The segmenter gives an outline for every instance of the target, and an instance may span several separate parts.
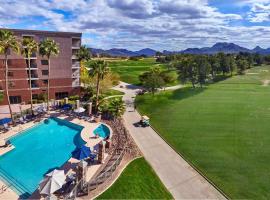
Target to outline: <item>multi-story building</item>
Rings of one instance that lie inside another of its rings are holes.
[[[42,41],[46,38],[51,38],[59,45],[60,51],[59,56],[51,56],[50,81],[50,99],[61,99],[68,96],[79,94],[80,90],[80,63],[76,57],[76,53],[79,49],[81,45],[81,33],[44,31],[8,29],[21,41],[25,37],[31,37],[38,42]],[[46,57],[43,57],[37,53],[33,54],[31,58],[31,70],[28,71],[27,60],[23,55],[19,55],[11,51],[8,56],[8,63],[9,69],[8,73],[9,87],[9,99],[12,104],[24,103],[28,104],[30,100],[29,81],[29,72],[31,76],[31,82],[33,94],[33,99],[37,99],[41,96],[47,93],[48,71],[48,61]],[[5,75],[4,56],[0,54],[0,89],[5,94]],[[7,104],[7,98],[4,94],[4,99],[0,104],[3,105]]]

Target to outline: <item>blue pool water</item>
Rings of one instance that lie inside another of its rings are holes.
[[[97,135],[101,136],[99,137],[105,138],[109,136],[110,134],[110,130],[106,125],[102,124],[101,124],[94,130],[94,134]]]
[[[43,122],[27,130],[10,139],[10,141],[16,148],[0,157],[0,175],[2,180],[12,185],[11,188],[20,195],[26,196],[34,192],[37,188],[39,183],[47,172],[53,168],[60,167],[71,157],[71,153],[75,150],[76,146],[82,146],[85,142],[80,138],[80,133],[83,127],[57,118],[51,118]]]

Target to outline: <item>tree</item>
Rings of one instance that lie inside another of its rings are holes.
[[[92,77],[95,77],[96,75],[96,97],[95,108],[97,112],[98,110],[99,99],[100,87],[100,81],[104,79],[105,75],[109,73],[110,69],[109,71],[108,63],[103,60],[96,60],[96,61],[89,63],[91,68],[90,73]]]
[[[228,64],[229,62],[229,69],[232,77],[234,71],[235,71],[237,67],[236,64],[235,60],[233,55],[231,55],[228,57],[229,61]]]
[[[210,64],[205,56],[198,56],[196,60],[197,65],[198,69],[198,75],[197,79],[200,84],[200,86],[201,88],[203,84],[205,84],[207,78],[210,72],[211,65]]]
[[[244,74],[247,67],[248,67],[248,63],[247,60],[243,59],[241,59],[237,61],[238,73],[240,74]]]
[[[258,53],[257,52],[254,56],[254,60],[257,65],[262,65],[263,63],[263,59],[262,55],[261,55]]]
[[[87,61],[91,59],[91,55],[90,52],[86,46],[81,46],[77,53],[76,54],[77,59],[81,62],[82,61]]]
[[[147,76],[143,84],[144,87],[150,91],[154,96],[154,92],[155,93],[157,89],[162,88],[164,85],[164,81],[160,75],[155,73],[152,73],[148,76]]]
[[[210,64],[211,70],[211,74],[213,78],[215,78],[217,73],[220,71],[220,63],[219,58],[215,55],[211,55],[208,59]]]
[[[14,122],[13,115],[10,102],[9,95],[8,73],[9,69],[8,64],[8,56],[10,52],[10,51],[14,51],[14,52],[19,54],[20,52],[20,44],[17,39],[11,31],[5,30],[0,30],[0,54],[3,54],[4,56],[5,70],[5,90],[9,108],[9,110],[13,124]]]
[[[51,56],[56,56],[60,53],[59,46],[54,40],[48,38],[44,40],[39,44],[39,52],[42,57],[46,56],[48,60],[48,75],[47,92],[47,111],[49,111],[49,101],[50,95],[49,97],[50,81],[50,75],[51,77],[50,68],[50,62]]]
[[[219,52],[217,56],[219,57],[220,65],[221,70],[223,74],[224,75],[230,71],[229,64],[229,60],[228,56],[221,52],[220,54]]]
[[[33,111],[33,98],[32,91],[31,68],[31,58],[32,54],[37,52],[38,50],[38,43],[32,38],[24,38],[22,42],[22,53],[27,59],[28,68],[29,84],[30,95],[31,107],[31,111],[32,115],[34,114]]]
[[[183,83],[187,83],[185,82],[190,81],[192,84],[193,88],[195,88],[195,85],[197,81],[198,70],[198,66],[196,62],[194,57],[189,56],[181,60],[178,64],[177,68],[179,72],[179,78]]]
[[[124,114],[125,110],[125,105],[123,100],[119,98],[115,98],[111,100],[108,106],[108,111],[113,118],[114,119],[120,117]]]
[[[155,53],[156,57],[160,58],[163,54],[159,51],[158,51]]]

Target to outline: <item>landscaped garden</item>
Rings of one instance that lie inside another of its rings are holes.
[[[112,186],[96,199],[171,199],[173,198],[161,182],[155,173],[150,166],[145,160],[144,158],[138,158],[130,163],[117,180]]]
[[[245,75],[237,76],[200,88],[196,88],[186,87],[178,90],[161,92],[155,95],[149,94],[137,96],[136,100],[138,109],[141,113],[146,114],[151,118],[150,122],[158,131],[165,140],[169,143],[191,163],[212,181],[231,198],[236,199],[244,198],[265,199],[270,198],[269,190],[270,180],[270,136],[269,132],[270,128],[270,86],[268,86],[270,78],[270,66],[264,66],[260,67],[255,67],[247,71]]]

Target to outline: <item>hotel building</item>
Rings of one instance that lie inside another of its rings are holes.
[[[76,57],[76,53],[79,49],[81,45],[81,33],[44,31],[10,29],[18,39],[22,41],[24,37],[32,37],[35,41],[40,42],[47,38],[51,38],[59,45],[60,51],[59,56],[51,56],[50,79],[50,99],[61,99],[68,96],[79,94],[80,90],[80,63]],[[48,71],[48,61],[46,57],[42,57],[38,53],[34,53],[31,58],[31,70],[28,69],[27,60],[23,55],[19,55],[11,51],[8,56],[8,63],[9,69],[8,73],[9,97],[11,104],[30,103],[29,78],[29,73],[31,76],[31,82],[33,94],[33,99],[37,99],[41,96],[47,93]],[[7,105],[7,98],[5,94],[5,76],[4,55],[0,55],[0,90],[2,90],[4,94],[4,99],[0,104],[1,105]]]

